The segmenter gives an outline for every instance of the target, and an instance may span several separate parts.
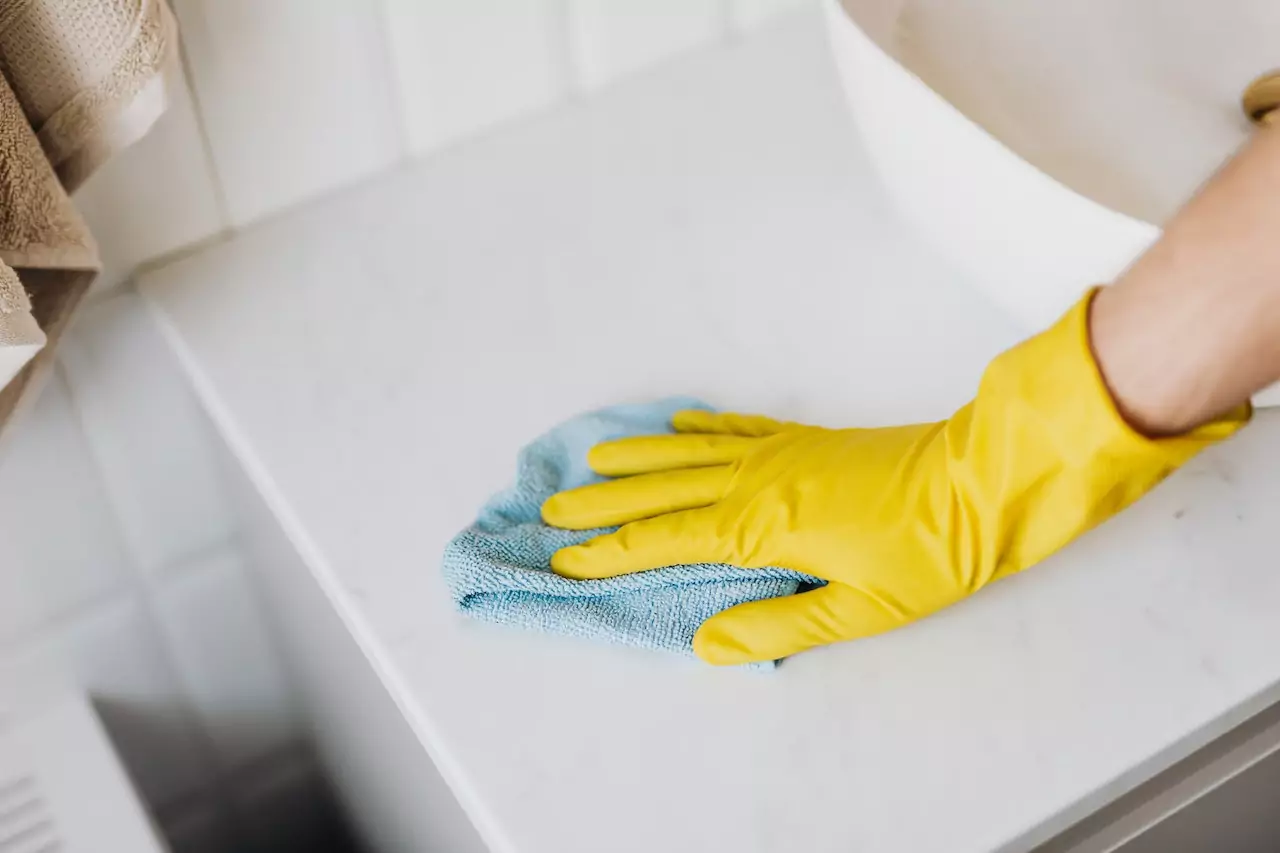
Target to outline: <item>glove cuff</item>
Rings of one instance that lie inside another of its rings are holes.
[[[1199,451],[1237,432],[1252,416],[1248,403],[1216,420],[1177,436],[1154,438],[1143,435],[1125,421],[1108,390],[1089,343],[1089,310],[1095,291],[1090,291],[1051,328],[996,357],[988,366],[975,399],[946,423],[943,433],[952,498],[973,523],[966,548],[979,572],[971,579],[976,585],[1031,565],[1136,500]]]
[[[1040,375],[1021,378],[1034,384],[1032,396],[1048,430],[1055,438],[1063,459],[1083,463],[1102,457],[1114,457],[1167,465],[1169,472],[1205,448],[1234,434],[1252,418],[1252,406],[1247,402],[1216,419],[1177,436],[1146,437],[1127,422],[1117,406],[1092,349],[1089,327],[1090,308],[1099,288],[1092,288],[1052,328],[998,358],[992,366],[1007,359],[1015,371],[1033,368]]]

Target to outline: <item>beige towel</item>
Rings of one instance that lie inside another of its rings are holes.
[[[114,152],[138,139],[164,110],[171,81],[176,77],[177,40],[174,20],[163,0],[0,0],[0,388],[0,425],[11,412],[38,363],[47,353],[90,283],[99,267],[97,248],[68,195]],[[45,355],[27,363],[43,346]]]

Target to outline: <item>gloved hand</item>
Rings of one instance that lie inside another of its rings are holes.
[[[882,633],[930,614],[1040,560],[1138,498],[1199,450],[1235,432],[1251,416],[1248,405],[1180,437],[1151,439],[1134,432],[1118,414],[1090,351],[1087,328],[1090,294],[1050,329],[995,358],[985,372],[975,399],[944,422],[890,428],[833,430],[740,415],[687,411],[674,416],[675,435],[634,437],[597,445],[587,457],[594,471],[617,479],[553,495],[542,507],[546,523],[574,530],[621,524],[619,531],[555,553],[552,570],[571,578],[600,578],[682,563],[715,562],[750,568],[778,566],[825,578],[827,586],[796,595],[742,604],[707,619],[694,638],[694,651],[708,663],[727,665],[783,657],[814,646]]]

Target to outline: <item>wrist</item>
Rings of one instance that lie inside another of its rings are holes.
[[[1152,436],[1180,434],[1247,401],[1251,395],[1280,377],[1280,249],[1275,236],[1280,225],[1280,127],[1261,131],[1165,226],[1163,236],[1110,287],[1097,292],[1089,319],[1092,352],[1117,408],[1134,428]]]
[[[974,401],[948,420],[943,448],[947,456],[945,468],[970,517],[990,519],[995,536],[981,537],[970,549],[995,578],[1025,568],[1131,503],[1200,450],[1235,433],[1250,417],[1247,404],[1226,417],[1164,439],[1141,433],[1123,418],[1107,387],[1089,341],[1089,317],[1096,293],[1089,293],[1050,328],[996,357],[987,368]]]
[[[1153,340],[1151,317],[1141,317],[1136,305],[1117,288],[1107,287],[1096,290],[1088,310],[1089,342],[1095,362],[1116,409],[1128,424],[1146,436],[1176,435],[1194,426],[1202,402],[1196,399],[1195,384],[1182,370],[1176,353],[1167,353],[1166,341]]]
[[[1137,432],[1150,437],[1180,435],[1225,414],[1275,378],[1265,374],[1275,355],[1261,349],[1275,346],[1274,335],[1256,335],[1258,317],[1276,314],[1273,307],[1249,302],[1248,293],[1223,294],[1211,285],[1187,291],[1175,299],[1144,285],[1151,280],[1146,269],[1134,268],[1119,286],[1097,289],[1088,311],[1088,338],[1093,358],[1117,412]]]

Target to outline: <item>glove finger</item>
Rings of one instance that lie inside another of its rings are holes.
[[[766,437],[777,433],[788,427],[787,423],[761,416],[730,413],[717,413],[692,409],[677,412],[672,419],[673,427],[680,433],[708,433],[749,437]]]
[[[757,439],[734,435],[703,434],[637,436],[601,443],[591,448],[587,455],[587,461],[594,471],[605,476],[618,477],[676,469],[728,464],[737,461],[756,443]]]
[[[715,665],[734,665],[779,659],[818,646],[882,633],[903,624],[905,619],[857,589],[839,584],[829,585],[799,594],[741,604],[712,616],[698,629],[693,641],[695,653],[705,662]]]
[[[719,500],[732,479],[733,467],[724,465],[638,475],[580,487],[553,495],[544,502],[541,511],[543,521],[548,525],[573,530],[583,530],[618,525],[688,509],[709,506]]]
[[[627,524],[615,533],[599,536],[584,543],[559,550],[552,556],[551,567],[557,574],[574,579],[599,579],[680,564],[719,561],[722,548],[714,532],[714,510],[703,508],[674,513]]]

